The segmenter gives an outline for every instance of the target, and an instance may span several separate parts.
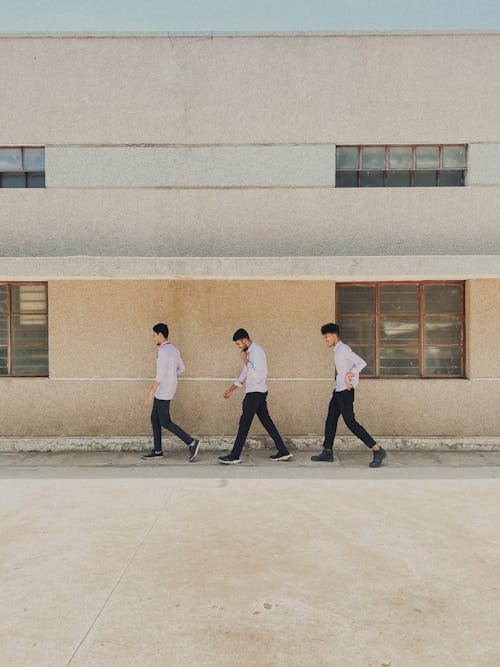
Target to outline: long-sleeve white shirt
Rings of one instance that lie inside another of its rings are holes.
[[[185,366],[183,362],[178,349],[169,342],[165,342],[159,348],[157,360],[157,368],[155,382],[161,382],[155,393],[156,398],[162,400],[171,400],[175,395],[177,384],[177,376],[185,371]]]
[[[264,350],[253,341],[247,350],[248,363],[244,367],[238,379],[233,383],[240,388],[245,383],[245,393],[256,392],[266,393],[268,389],[266,382],[268,370],[266,356]]]
[[[354,372],[355,376],[351,378],[350,383],[353,388],[359,383],[359,372],[368,364],[364,360],[353,352],[350,347],[340,340],[333,348],[336,373],[336,387],[335,391],[338,392],[346,390],[345,377],[346,373],[350,372]]]

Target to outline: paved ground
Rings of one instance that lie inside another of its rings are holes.
[[[353,452],[340,452],[336,464],[310,464],[307,453],[299,453],[292,464],[267,462],[265,451],[252,451],[242,466],[219,466],[213,454],[202,455],[199,463],[188,464],[179,453],[160,461],[140,462],[136,453],[95,454],[0,454],[0,666],[230,666],[447,667],[500,665],[500,453],[394,452],[382,470],[367,470],[368,452]]]

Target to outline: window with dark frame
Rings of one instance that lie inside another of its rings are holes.
[[[0,283],[0,377],[48,377],[48,304],[47,283]]]
[[[378,378],[438,378],[465,377],[465,307],[464,300],[465,283],[452,281],[425,281],[408,283],[339,283],[336,287],[336,321],[340,327],[342,340],[367,361],[367,367],[362,371],[364,376]]]
[[[336,187],[343,188],[366,187],[455,187],[464,186],[467,164],[467,145],[383,145],[381,146],[336,146]]]
[[[45,149],[42,147],[0,147],[0,188],[45,188]]]

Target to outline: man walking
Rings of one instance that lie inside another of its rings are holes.
[[[277,447],[277,453],[269,457],[275,461],[288,461],[294,457],[287,449],[277,429],[268,412],[267,403],[268,388],[266,383],[267,375],[267,362],[264,350],[250,339],[248,332],[243,329],[238,329],[233,336],[233,340],[240,351],[240,357],[244,365],[243,369],[239,377],[224,393],[224,398],[228,399],[235,390],[245,384],[245,396],[243,400],[243,407],[236,439],[231,452],[227,455],[218,457],[218,461],[223,464],[239,464],[241,452],[245,443],[253,419],[256,414]]]
[[[189,462],[194,461],[199,449],[199,440],[192,437],[170,419],[170,403],[175,394],[177,385],[177,376],[185,371],[185,367],[178,349],[168,341],[169,331],[168,326],[163,323],[158,323],[153,328],[153,340],[158,347],[157,368],[156,377],[145,400],[145,406],[152,406],[151,419],[153,434],[154,446],[152,451],[143,455],[141,459],[149,459],[163,456],[162,443],[162,427],[170,431],[184,442],[189,448]]]
[[[339,417],[342,416],[347,427],[356,436],[369,448],[373,450],[373,459],[368,467],[379,468],[387,453],[368,433],[356,420],[354,414],[354,388],[358,384],[360,371],[367,365],[365,361],[353,352],[350,347],[340,340],[340,330],[338,324],[329,323],[321,326],[321,332],[328,347],[333,348],[336,373],[336,386],[329,404],[328,413],[325,425],[325,434],[322,454],[310,457],[312,461],[334,462],[333,447]]]

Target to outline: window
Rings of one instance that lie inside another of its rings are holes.
[[[463,186],[465,182],[467,151],[466,145],[418,146],[387,146],[338,146],[336,150],[336,187],[450,187]]]
[[[340,325],[342,338],[358,354],[368,362],[363,375],[380,378],[393,377],[429,378],[434,377],[464,377],[464,282],[422,282],[418,283],[378,283],[338,284],[336,290],[336,321]]]
[[[27,147],[23,148],[17,147],[4,147],[0,149],[0,188],[45,188],[45,152],[44,148],[38,147]]]
[[[47,283],[0,283],[0,376],[48,376],[48,308]]]

